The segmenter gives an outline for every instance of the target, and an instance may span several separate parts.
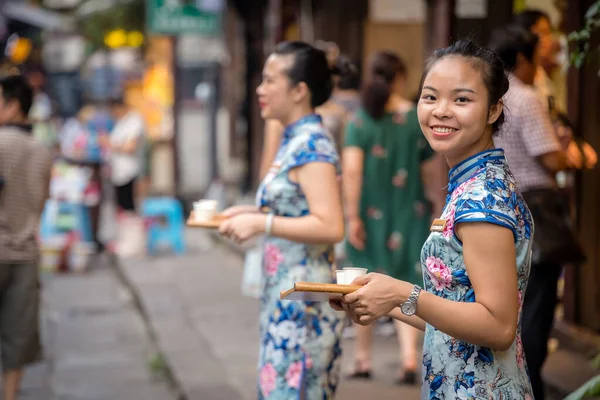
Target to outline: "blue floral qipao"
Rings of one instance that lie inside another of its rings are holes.
[[[339,313],[335,311],[325,302],[309,302],[280,300],[280,291],[290,289],[295,281],[334,282],[333,261],[333,247],[329,245],[304,244],[274,237],[267,237],[265,243],[263,266],[264,286],[261,302],[258,398],[274,400],[307,399],[329,399],[333,397],[338,383],[341,353],[341,335],[343,324]],[[333,163],[340,174],[339,158],[332,139],[323,126],[321,119],[318,115],[309,115],[287,127],[281,145],[271,169],[258,190],[257,202],[262,211],[285,217],[301,217],[309,214],[308,204],[301,187],[288,179],[288,172],[293,168],[312,162]]]
[[[423,353],[423,385],[421,398],[429,400],[481,399],[508,400],[533,400],[520,334],[522,301],[525,291],[530,269],[533,226],[531,215],[515,184],[515,180],[508,167],[503,150],[495,149],[480,153],[458,164],[449,173],[449,192],[444,210],[441,218],[447,220],[443,232],[432,232],[422,249],[421,258],[425,290],[436,295],[453,301],[475,302],[475,294],[464,263],[462,244],[455,234],[454,227],[459,222],[486,222],[509,228],[514,233],[517,261],[519,316],[518,327],[515,340],[509,349],[503,352],[463,342],[441,332],[428,324],[426,328]]]

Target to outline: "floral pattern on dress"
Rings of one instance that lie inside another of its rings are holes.
[[[331,399],[334,395],[339,379],[341,352],[342,315],[334,310],[325,302],[293,301],[279,299],[280,291],[288,289],[297,281],[328,282],[333,283],[335,278],[332,270],[333,248],[328,245],[303,244],[269,236],[265,241],[263,266],[264,270],[263,294],[261,300],[260,329],[260,349],[258,371],[258,398],[272,400],[305,399]],[[338,157],[333,141],[324,128],[318,115],[310,115],[287,127],[271,173],[262,182],[257,194],[257,203],[260,209],[280,216],[299,217],[309,214],[308,203],[300,186],[288,179],[290,169],[312,162],[325,162],[333,164],[340,174]]]
[[[533,399],[532,391],[527,373],[520,334],[521,330],[520,312],[530,270],[533,221],[525,203],[516,187],[515,180],[507,165],[503,150],[495,149],[477,154],[454,167],[449,174],[449,188],[446,205],[441,217],[446,223],[443,232],[432,232],[423,247],[421,257],[425,290],[440,297],[459,302],[475,302],[475,293],[464,263],[462,244],[455,234],[454,227],[459,222],[486,222],[506,227],[512,231],[515,238],[519,300],[519,321],[515,340],[509,349],[504,352],[470,344],[451,337],[429,325],[426,326],[423,354],[423,383],[421,400],[464,399]]]

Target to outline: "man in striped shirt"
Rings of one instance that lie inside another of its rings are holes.
[[[583,168],[583,160],[580,150],[573,141],[561,143],[554,130],[549,113],[532,87],[537,67],[537,36],[518,26],[513,26],[494,33],[490,49],[497,53],[503,61],[509,74],[510,88],[503,100],[508,119],[495,139],[496,146],[504,148],[507,160],[516,180],[519,190],[525,195],[542,191],[551,191],[557,187],[555,176],[558,171]],[[534,257],[523,303],[522,320],[522,341],[535,399],[544,400],[544,390],[541,375],[541,370],[547,354],[547,342],[551,331],[557,299],[557,285],[563,265],[557,262],[547,261],[538,261]],[[537,250],[534,241],[534,255]]]
[[[41,348],[39,338],[39,309],[38,252],[37,236],[39,220],[48,193],[51,164],[51,157],[49,151],[34,139],[26,119],[32,103],[33,95],[32,89],[21,76],[11,76],[0,80],[0,177],[3,182],[0,192],[0,354],[3,373],[3,400],[16,400],[24,367],[39,360],[41,356]]]

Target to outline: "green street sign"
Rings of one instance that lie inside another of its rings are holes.
[[[208,12],[197,8],[195,0],[147,0],[147,24],[148,30],[152,33],[171,35],[190,34],[197,34],[211,36],[219,35],[221,31],[221,13],[217,12]]]

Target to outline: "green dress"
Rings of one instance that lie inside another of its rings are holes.
[[[364,151],[363,185],[361,190],[360,213],[366,232],[366,245],[364,250],[360,251],[347,242],[347,263],[374,271],[381,271],[395,278],[414,283],[422,282],[420,259],[421,249],[429,234],[431,206],[425,197],[420,170],[421,164],[435,154],[421,132],[415,108],[406,114],[389,113],[379,120],[372,119],[364,110],[360,110],[348,125],[345,138],[345,147],[358,147]]]

